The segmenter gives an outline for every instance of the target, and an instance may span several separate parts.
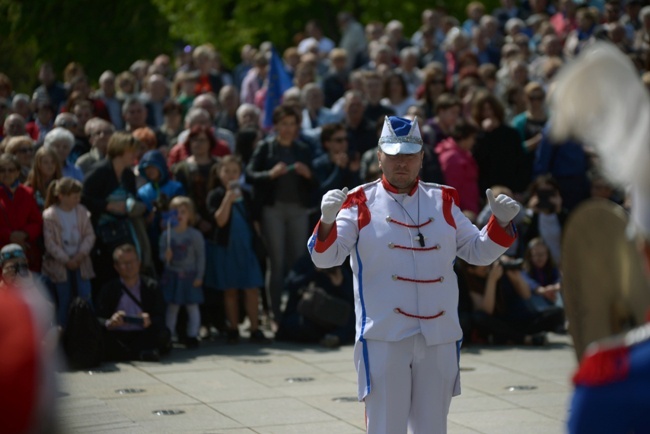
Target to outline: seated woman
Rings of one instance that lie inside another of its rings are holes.
[[[550,306],[563,307],[563,302],[561,294],[561,279],[560,272],[552,258],[548,247],[541,238],[538,237],[531,240],[528,244],[524,257],[523,269],[524,271],[523,276],[529,285],[531,292],[531,300],[537,310],[543,310]]]
[[[536,310],[531,303],[531,291],[521,269],[521,262],[503,255],[499,260],[488,266],[476,266],[464,263],[459,264],[459,287],[468,292],[473,304],[472,323],[478,337],[497,343],[507,343],[543,345],[546,341],[545,332],[554,331],[564,323],[563,309],[553,306],[541,311]]]

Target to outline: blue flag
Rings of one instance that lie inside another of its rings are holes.
[[[168,225],[172,227],[176,227],[178,224],[178,211],[174,209],[174,210],[167,211],[162,213],[162,224],[163,228],[167,228]]]
[[[263,123],[264,128],[270,128],[273,124],[272,120],[273,110],[279,105],[284,92],[293,86],[292,81],[285,69],[281,59],[273,46],[272,51],[272,55],[269,66],[268,79],[268,84],[265,101],[264,108],[265,113]]]

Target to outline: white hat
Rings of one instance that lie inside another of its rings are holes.
[[[384,123],[379,141],[379,146],[383,153],[390,155],[405,154],[414,154],[421,151],[423,143],[416,116],[412,122],[410,120],[394,116],[386,117]]]

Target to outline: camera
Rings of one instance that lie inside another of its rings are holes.
[[[555,191],[548,189],[539,189],[536,193],[538,200],[537,208],[542,211],[551,213],[555,212],[555,205],[551,202],[551,198],[555,195]]]
[[[124,323],[128,324],[132,324],[142,326],[144,325],[144,320],[142,317],[132,316],[122,316]]]
[[[499,262],[501,266],[502,266],[504,270],[521,270],[523,267],[523,259],[519,258],[520,259],[500,259]]]
[[[235,180],[228,182],[228,188],[232,190],[240,189],[240,185],[239,181]]]

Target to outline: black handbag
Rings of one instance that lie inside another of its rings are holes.
[[[297,309],[300,314],[306,318],[320,325],[328,327],[340,327],[346,325],[352,310],[350,305],[343,300],[330,295],[322,288],[311,285],[304,289],[301,300],[298,302]]]
[[[116,247],[122,244],[129,243],[133,243],[130,227],[129,219],[119,219],[99,225],[97,229],[97,238],[106,246]]]

